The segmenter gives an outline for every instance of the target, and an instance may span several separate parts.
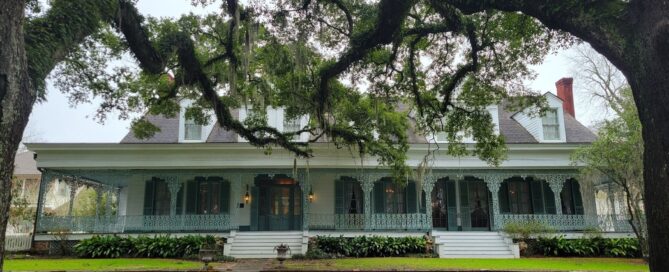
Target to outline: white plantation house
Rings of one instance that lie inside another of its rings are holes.
[[[545,94],[551,109],[544,117],[535,116],[522,112],[508,112],[502,104],[488,107],[498,132],[505,137],[509,156],[499,167],[492,167],[475,157],[454,158],[439,150],[424,180],[408,180],[406,187],[393,182],[389,171],[378,164],[374,157],[353,159],[349,150],[339,149],[329,142],[313,143],[314,157],[308,160],[295,160],[292,153],[279,149],[270,154],[250,145],[237,135],[216,125],[202,126],[184,118],[183,110],[179,118],[145,117],[162,130],[150,138],[142,141],[129,132],[120,143],[108,144],[79,143],[75,144],[37,143],[28,144],[29,149],[37,153],[37,164],[42,173],[41,193],[46,192],[54,180],[66,181],[73,186],[93,186],[99,193],[98,199],[107,205],[118,204],[118,213],[109,208],[93,217],[47,216],[39,206],[36,241],[50,241],[50,232],[68,230],[74,240],[99,233],[115,233],[125,235],[152,233],[169,234],[208,233],[228,238],[224,254],[239,257],[275,257],[272,248],[280,243],[288,243],[294,253],[306,250],[308,237],[319,235],[432,235],[441,257],[473,256],[502,257],[518,256],[509,239],[497,232],[508,222],[540,221],[566,233],[596,227],[609,231],[625,231],[627,226],[614,215],[597,213],[595,195],[600,187],[580,184],[577,178],[578,167],[569,160],[574,149],[595,140],[595,135],[575,119],[570,77],[557,81],[558,95]],[[418,135],[409,131],[410,147],[407,164],[416,168],[427,152],[444,138],[439,135]],[[294,131],[300,128],[308,119],[285,120],[282,109],[268,109],[268,122],[279,130]],[[248,109],[238,109],[238,118],[245,119]],[[304,134],[294,140],[303,142],[309,135]]]

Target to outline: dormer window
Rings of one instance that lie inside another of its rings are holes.
[[[447,137],[447,133],[442,131],[443,132],[438,132],[435,134],[434,135],[434,140],[438,143],[446,143],[448,142]]]
[[[558,118],[557,109],[554,108],[547,110],[545,114],[542,118],[543,132],[544,140],[560,140],[560,127]]]
[[[300,118],[295,118],[291,119],[284,119],[283,122],[283,131],[284,133],[291,132],[295,132],[301,129],[301,122]],[[298,134],[293,136],[292,140],[295,141],[299,141],[300,139],[300,135]]]
[[[184,140],[193,140],[197,141],[202,140],[202,125],[198,124],[196,124],[194,120],[190,119],[186,119],[184,125]]]

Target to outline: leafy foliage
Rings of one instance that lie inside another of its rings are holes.
[[[538,64],[552,48],[572,42],[564,34],[546,29],[536,20],[520,14],[491,11],[474,14],[465,14],[444,3],[433,1],[422,2],[406,1],[399,5],[388,2],[325,1],[290,1],[269,5],[258,3],[242,6],[235,1],[228,1],[222,8],[230,16],[189,14],[176,19],[143,18],[129,1],[119,1],[119,15],[122,19],[112,18],[76,50],[71,51],[56,73],[57,84],[76,103],[89,102],[95,97],[103,100],[96,116],[102,121],[111,110],[120,112],[122,118],[130,118],[133,113],[173,116],[178,112],[178,101],[185,98],[194,102],[185,112],[198,123],[214,122],[247,138],[251,144],[269,149],[278,145],[302,157],[312,156],[308,143],[291,142],[293,134],[267,126],[267,121],[260,117],[267,106],[285,108],[288,117],[307,115],[311,119],[301,132],[312,134],[309,143],[325,137],[339,146],[353,147],[361,156],[375,156],[381,164],[391,167],[396,177],[413,175],[405,163],[408,146],[407,130],[428,136],[443,132],[449,141],[447,152],[451,155],[475,155],[493,165],[498,165],[505,156],[504,138],[495,132],[487,106],[505,101],[517,107],[543,106],[540,96],[522,86],[522,80],[534,76],[528,65]],[[139,116],[133,121],[132,130],[139,138],[146,138],[158,132],[158,128]],[[132,50],[142,71],[138,73],[135,66],[110,66],[111,61],[119,58]],[[243,106],[253,107],[258,113],[245,122],[238,122],[230,111]],[[466,136],[477,140],[472,150],[461,143]]]
[[[514,239],[523,240],[529,240],[532,236],[542,234],[551,233],[555,231],[549,227],[541,222],[535,221],[530,221],[528,222],[522,222],[524,223],[514,222],[508,223],[503,226],[503,231],[508,234]]]
[[[641,124],[630,88],[623,88],[615,97],[608,100],[610,105],[619,115],[613,119],[605,121],[598,131],[598,139],[590,145],[579,148],[572,156],[573,162],[583,164],[582,172],[587,176],[603,177],[614,184],[624,193],[626,212],[630,217],[629,222],[642,245],[643,250],[647,253],[647,228],[645,220],[645,211],[643,205],[645,195],[644,191],[643,162],[644,145]]]
[[[359,236],[351,238],[347,237],[334,237],[318,236],[316,239],[316,248],[327,254],[332,254],[336,256],[357,257],[380,257],[403,256],[410,254],[425,253],[426,241],[424,237],[395,237],[369,236]],[[311,254],[319,253],[321,253],[316,251]]]
[[[130,237],[121,237],[114,235],[107,235],[105,236],[94,236],[91,238],[80,241],[74,248],[75,251],[79,256],[89,258],[117,258],[123,256],[149,258],[184,258],[197,254],[202,246],[215,246],[217,242],[213,236],[186,236],[180,237],[160,236],[150,237],[146,236]]]
[[[566,239],[563,235],[550,237],[539,237],[536,241],[534,245],[538,250],[547,256],[565,256],[588,257],[604,256],[611,257],[639,257],[641,254],[638,239],[628,238],[606,239],[599,236],[577,239]]]
[[[14,231],[19,232],[31,232],[30,230],[32,227],[35,216],[36,211],[34,207],[31,207],[28,198],[31,193],[35,193],[29,190],[25,196],[21,196],[20,190],[22,187],[18,186],[18,180],[14,179],[12,189],[12,198],[11,205],[9,211],[9,216],[7,224],[13,227]],[[23,183],[28,182],[26,181],[22,181]]]

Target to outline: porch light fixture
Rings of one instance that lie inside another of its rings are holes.
[[[308,195],[308,198],[310,203],[313,202],[314,198],[314,194],[312,190],[310,188],[310,191]]]
[[[246,192],[244,196],[244,201],[247,205],[250,201],[250,197],[248,185],[247,183],[246,188]]]

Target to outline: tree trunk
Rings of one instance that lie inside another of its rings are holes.
[[[25,2],[21,0],[2,0],[0,4],[0,271],[2,271],[4,251],[5,232],[6,230],[11,202],[11,179],[13,174],[15,154],[22,137],[23,132],[27,124],[29,115],[36,98],[35,91],[31,87],[29,76],[25,49],[23,24],[24,18]]]
[[[638,106],[640,119],[643,125],[644,153],[644,174],[645,206],[649,239],[650,263],[651,271],[666,271],[669,267],[669,241],[669,185],[669,73],[661,69],[654,72],[650,71],[642,71],[638,77],[630,81]],[[660,65],[645,65],[657,67],[662,65],[660,60],[650,61]]]
[[[630,12],[632,18],[639,20],[633,27],[632,35],[626,39],[626,53],[625,57],[626,67],[619,67],[626,76],[632,89],[642,127],[644,146],[644,207],[646,211],[646,218],[650,256],[649,261],[651,271],[667,271],[669,264],[669,214],[669,68],[667,64],[669,60],[669,3],[665,0],[637,1]]]

